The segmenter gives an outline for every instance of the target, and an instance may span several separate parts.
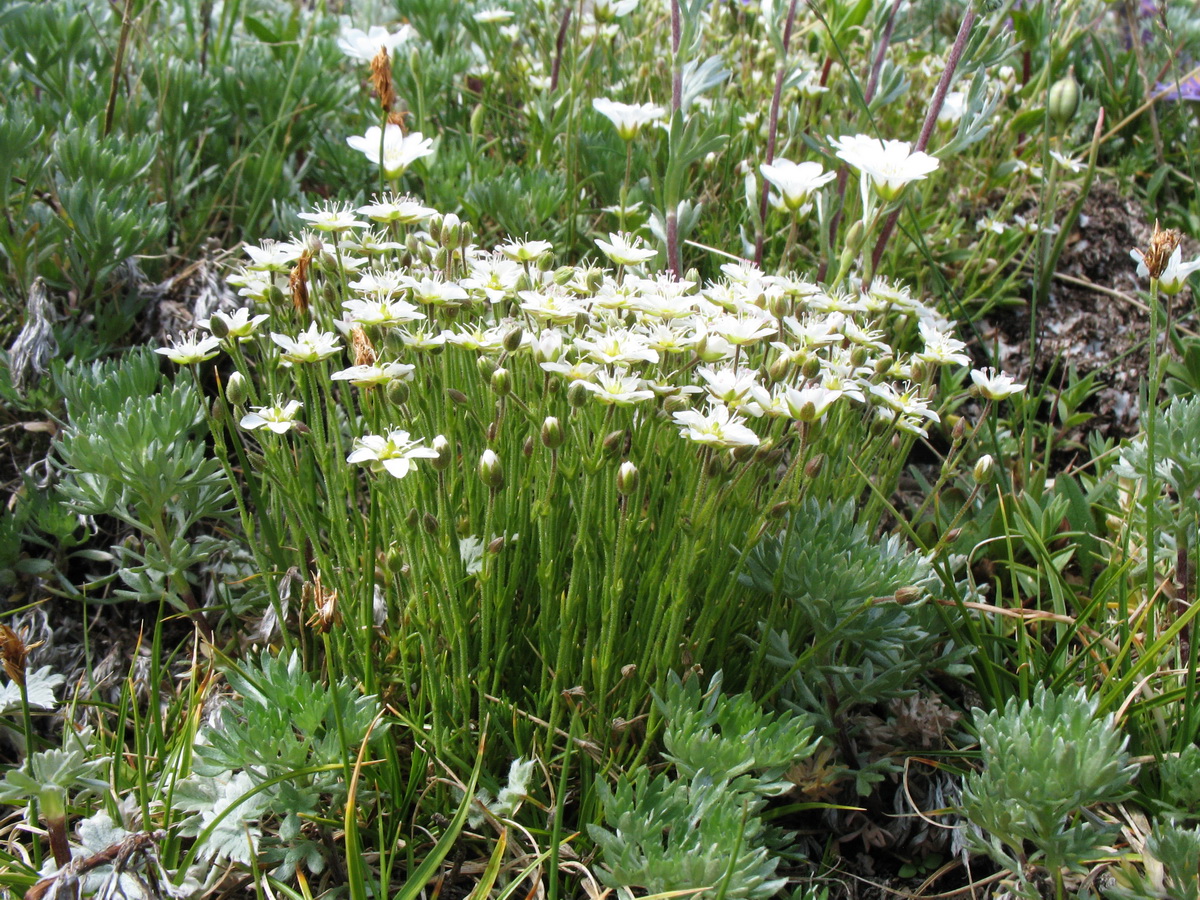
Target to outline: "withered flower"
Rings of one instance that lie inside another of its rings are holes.
[[[1148,248],[1144,251],[1137,249],[1130,252],[1133,258],[1139,261],[1139,273],[1155,280],[1160,279],[1167,268],[1170,258],[1180,243],[1182,237],[1179,231],[1172,229],[1162,230],[1156,220]]]
[[[25,683],[26,667],[28,648],[23,639],[12,629],[8,625],[0,624],[0,660],[6,673],[12,682],[23,687]]]
[[[338,591],[324,588],[319,574],[314,574],[313,580],[304,584],[302,590],[302,603],[305,607],[310,606],[315,610],[307,621],[308,626],[322,633],[328,633],[331,629],[340,619],[337,608]]]
[[[307,282],[307,275],[311,260],[311,253],[306,249],[300,256],[289,277],[288,285],[292,295],[294,308],[301,312],[307,312],[309,305],[309,296]]]

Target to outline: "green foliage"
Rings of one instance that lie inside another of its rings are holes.
[[[1058,881],[1063,867],[1084,872],[1084,864],[1101,852],[1117,831],[1086,811],[1097,804],[1117,802],[1129,796],[1137,766],[1129,761],[1127,742],[1110,713],[1097,717],[1098,701],[1083,689],[1056,694],[1039,685],[1029,703],[1011,699],[1002,711],[976,712],[975,727],[981,746],[982,770],[969,774],[963,784],[962,807],[969,821],[985,830],[985,838],[969,830],[968,839],[977,848],[1022,879],[1028,861],[1043,864]],[[1034,855],[1026,856],[1026,841],[1036,848]]]
[[[606,826],[589,825],[589,833],[602,851],[605,868],[598,873],[603,883],[614,888],[640,887],[651,893],[675,890],[702,889],[696,896],[763,899],[776,895],[787,881],[775,874],[780,859],[771,852],[777,838],[760,818],[768,795],[781,793],[789,784],[777,780],[785,769],[812,753],[811,729],[804,717],[768,713],[746,695],[723,696],[718,672],[703,695],[695,679],[685,684],[676,677],[671,678],[664,696],[655,700],[667,724],[663,742],[674,771],[652,777],[644,766],[631,776],[622,774],[612,788],[600,779],[596,783]]]

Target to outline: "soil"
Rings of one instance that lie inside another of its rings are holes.
[[[1117,440],[1137,434],[1139,414],[1138,389],[1148,370],[1149,315],[1144,303],[1145,279],[1138,279],[1130,250],[1148,246],[1152,226],[1138,201],[1110,185],[1094,184],[1077,226],[1068,239],[1048,301],[1037,313],[1037,359],[1030,360],[1030,306],[1002,309],[979,323],[982,345],[996,349],[994,365],[1035,389],[1047,383],[1050,397],[1067,384],[1071,369],[1081,378],[1095,372],[1099,389],[1081,409],[1094,417],[1065,438],[1084,442],[1089,431]],[[1178,308],[1171,311],[1182,334],[1195,329],[1196,317],[1190,302],[1185,307],[1176,299]],[[1185,238],[1183,253],[1185,259],[1196,257],[1199,245]]]

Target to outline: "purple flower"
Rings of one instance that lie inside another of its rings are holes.
[[[1178,83],[1173,82],[1157,83],[1155,87],[1155,93],[1163,92],[1160,99],[1167,100],[1181,100],[1200,101],[1200,76],[1195,76]]]

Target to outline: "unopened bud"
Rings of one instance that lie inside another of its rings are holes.
[[[563,444],[565,437],[559,420],[555,417],[547,417],[544,421],[541,427],[540,438],[543,445],[552,450],[556,450]]]
[[[527,436],[522,445],[522,456],[527,459],[531,458],[534,450],[534,440],[532,436]]]
[[[673,393],[664,398],[663,403],[663,408],[669,415],[689,409],[691,405],[687,397],[679,393]]]
[[[505,351],[509,353],[515,352],[521,347],[524,336],[524,330],[519,325],[509,330],[504,336],[502,340],[502,345]]]
[[[788,376],[792,367],[792,358],[786,354],[773,361],[768,370],[768,375],[772,383],[784,381]]]
[[[610,459],[620,454],[624,447],[625,441],[625,432],[622,430],[614,430],[606,435],[602,442],[603,454]]]
[[[790,299],[783,293],[775,293],[768,299],[768,311],[777,319],[781,319],[792,314],[792,304]]]
[[[438,455],[431,460],[431,464],[435,470],[441,471],[447,468],[451,461],[451,448],[448,439],[442,435],[437,435],[432,442],[431,447]]]
[[[444,270],[448,265],[451,257],[448,249],[444,247],[440,247],[433,255],[433,266],[439,270]],[[443,231],[444,236],[447,231]]]
[[[210,318],[208,327],[210,332],[213,336],[223,340],[229,335],[229,327],[228,322],[224,316],[218,313],[214,313]]]
[[[966,418],[961,416],[956,418],[953,424],[951,434],[952,440],[956,443],[961,442],[965,436],[966,428]]]
[[[903,605],[912,602],[920,598],[922,591],[919,587],[913,586],[905,586],[896,590],[894,596],[896,603]]]
[[[406,523],[410,529],[414,529],[418,526],[420,519],[420,512],[414,507],[408,511],[406,518]]]
[[[851,351],[850,358],[851,364],[856,367],[864,365],[868,357],[868,351],[863,345],[856,345]]]
[[[574,267],[570,266],[562,266],[554,270],[552,277],[553,282],[561,287],[567,285],[575,276],[576,271]]]
[[[552,255],[548,252],[540,256],[536,262],[536,267],[539,272],[550,272],[554,267],[554,260]]]
[[[410,389],[406,383],[398,379],[393,379],[387,383],[385,391],[388,401],[393,405],[400,406],[406,403],[410,393]]]
[[[399,548],[393,545],[386,552],[384,558],[384,562],[387,572],[394,576],[400,574],[405,565],[403,555]]]
[[[430,218],[428,225],[428,232],[433,241],[440,244],[442,235],[442,225],[443,217],[440,215],[436,215]]]
[[[587,269],[585,276],[585,286],[590,293],[594,293],[599,290],[603,284],[605,275],[603,269],[594,266]]]
[[[456,214],[451,213],[444,215],[441,225],[441,229],[440,242],[443,248],[453,248],[457,246],[461,236],[461,220]]]
[[[567,391],[567,397],[568,401],[572,407],[579,408],[583,407],[588,402],[589,396],[589,392],[582,381],[575,380],[571,383]]]
[[[944,535],[943,540],[948,543],[952,543],[960,537],[962,530],[959,526],[950,530]]]
[[[992,455],[984,454],[975,464],[973,468],[972,473],[975,483],[981,485],[987,485],[993,480],[995,463]]]
[[[821,366],[821,361],[819,357],[814,356],[810,356],[803,364],[801,368],[801,372],[806,379],[814,379],[820,374]]]
[[[617,479],[617,491],[623,495],[628,495],[634,492],[637,488],[639,480],[639,475],[637,467],[630,461],[626,461],[618,468]]]
[[[1066,75],[1057,81],[1050,87],[1048,101],[1048,111],[1051,118],[1060,128],[1065,126],[1074,118],[1080,102],[1080,87],[1075,79],[1072,66]]]
[[[495,452],[488,448],[481,456],[478,466],[478,474],[482,482],[492,490],[497,490],[503,487],[505,479],[502,464]]]
[[[234,371],[229,377],[226,383],[225,395],[227,400],[235,406],[242,406],[247,402],[249,393],[246,380],[242,373]]]
[[[447,389],[447,396],[457,405],[466,405],[468,402],[468,397],[462,392],[455,389]]]
[[[817,454],[805,464],[804,471],[806,476],[810,478],[816,477],[820,472],[823,466],[825,458],[824,454]]]
[[[512,387],[512,381],[511,374],[507,368],[499,367],[492,372],[490,380],[491,388],[498,396],[503,397],[511,393]]]
[[[422,518],[421,523],[424,530],[430,535],[436,535],[440,528],[440,523],[436,516],[431,513],[425,513]]]
[[[759,445],[755,448],[754,461],[761,461],[767,458],[775,448],[777,442],[772,438],[768,437],[761,441]]]
[[[784,501],[774,505],[769,511],[769,516],[776,519],[780,518],[786,514],[791,506],[791,501]]]

